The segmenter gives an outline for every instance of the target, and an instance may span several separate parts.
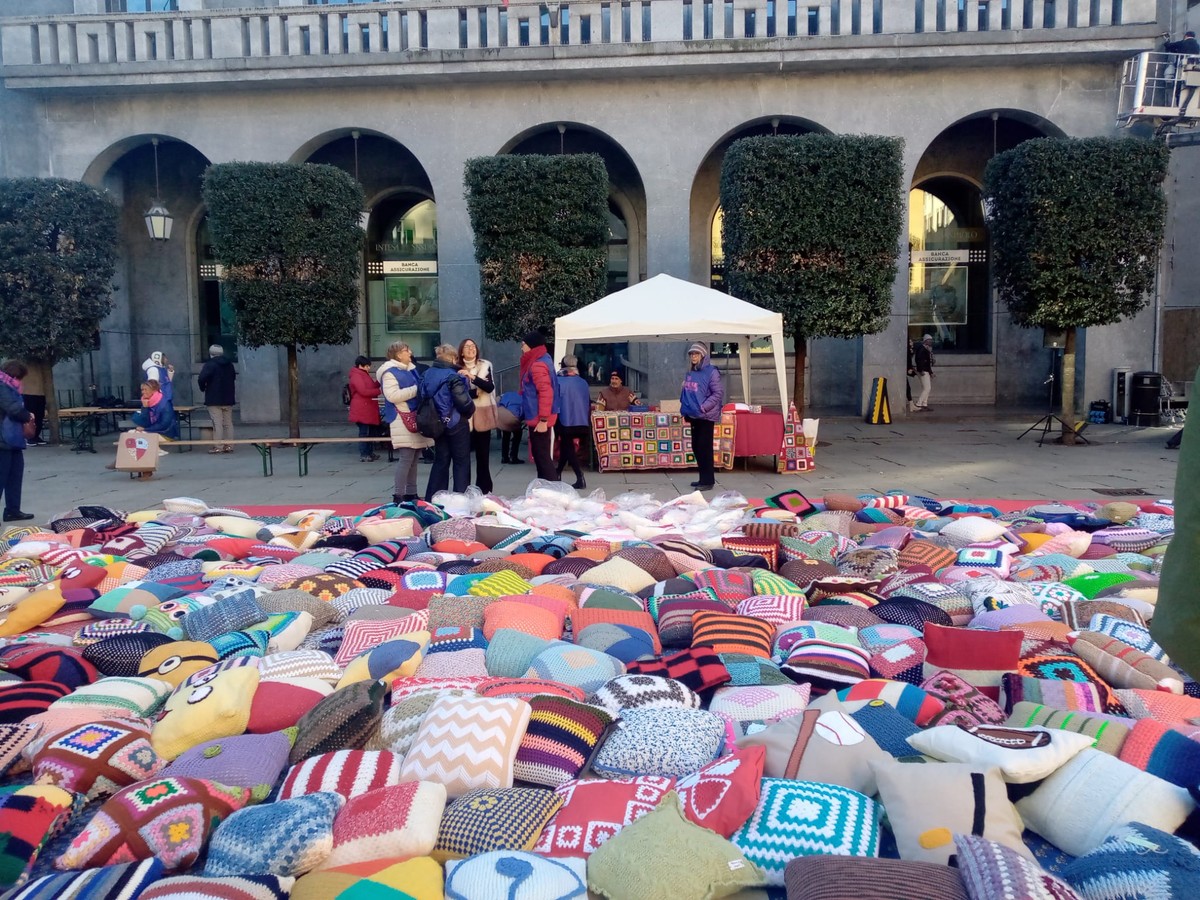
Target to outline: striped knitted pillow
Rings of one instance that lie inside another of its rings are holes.
[[[342,750],[310,757],[291,767],[286,774],[277,799],[284,800],[318,792],[332,792],[349,799],[362,793],[400,783],[401,756],[385,751]]]
[[[609,713],[599,708],[560,697],[536,696],[530,699],[531,714],[514,761],[514,778],[520,781],[550,787],[558,787],[576,777],[582,772],[613,720]]]
[[[707,611],[697,611],[692,614],[692,648],[710,648],[718,653],[742,653],[770,659],[775,628],[770,622],[748,616]]]

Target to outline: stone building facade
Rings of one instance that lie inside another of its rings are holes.
[[[463,163],[472,157],[511,152],[598,152],[610,175],[610,288],[663,272],[701,283],[721,283],[718,182],[722,156],[732,141],[745,135],[818,131],[902,136],[910,212],[887,331],[855,341],[817,340],[809,353],[809,405],[833,411],[859,412],[873,376],[903,382],[905,336],[935,333],[939,360],[938,402],[1028,408],[1043,405],[1048,358],[1041,331],[1016,329],[992,293],[979,184],[989,156],[1034,136],[1113,134],[1121,62],[1185,28],[1186,0],[593,0],[557,3],[313,2],[286,0],[40,0],[32,17],[29,3],[0,0],[0,175],[74,177],[109,190],[123,211],[115,312],[102,325],[99,349],[56,370],[59,387],[123,386],[128,396],[149,351],[163,349],[174,362],[180,403],[199,397],[194,378],[212,341],[223,342],[237,355],[242,420],[279,421],[286,373],[281,351],[237,347],[215,260],[210,255],[199,180],[208,164],[237,160],[325,162],[357,175],[368,196],[360,326],[352,344],[302,353],[303,415],[310,419],[339,416],[341,383],[357,353],[379,357],[390,339],[405,337],[425,356],[436,343],[483,335],[479,281],[463,190]],[[1197,365],[1197,300],[1200,260],[1189,248],[1197,219],[1200,148],[1173,153],[1168,241],[1156,295],[1142,314],[1116,327],[1089,329],[1080,338],[1079,399],[1109,397],[1114,366],[1156,370],[1180,380]],[[597,370],[620,363],[646,398],[674,397],[685,358],[655,345],[588,349]],[[170,241],[150,241],[141,217],[160,198],[175,219]],[[515,387],[516,346],[482,341],[506,388]],[[753,384],[756,400],[777,400],[767,356]]]

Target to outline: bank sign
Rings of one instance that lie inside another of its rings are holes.
[[[383,260],[383,274],[390,275],[437,275],[437,260],[406,259],[408,260]]]
[[[957,263],[968,263],[970,251],[962,248],[962,250],[911,250],[911,262],[915,264],[940,265],[951,265]]]

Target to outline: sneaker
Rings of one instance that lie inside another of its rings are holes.
[[[36,447],[45,446],[47,443],[47,441],[39,439],[33,439],[26,442],[27,447]]]

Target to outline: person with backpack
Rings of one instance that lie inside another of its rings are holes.
[[[355,359],[353,368],[349,371],[348,378],[350,399],[349,408],[349,421],[358,426],[358,436],[363,439],[359,444],[360,462],[372,462],[379,459],[369,438],[379,436],[378,431],[381,422],[378,401],[381,391],[380,384],[370,372],[370,358],[360,355]]]
[[[434,437],[434,459],[427,484],[425,499],[431,502],[436,493],[448,488],[452,468],[454,492],[464,492],[470,484],[470,438],[469,421],[474,411],[474,403],[470,397],[467,379],[459,372],[457,348],[449,344],[440,344],[436,350],[436,359],[423,376],[421,384],[421,401],[417,413],[419,427],[426,436],[431,435],[425,426],[425,418],[434,412],[441,423],[441,434]]]
[[[393,503],[397,503],[419,499],[417,480],[419,460],[422,451],[432,445],[433,441],[420,433],[415,419],[420,383],[411,348],[406,342],[397,341],[388,346],[386,361],[378,368],[376,375],[385,399],[382,416],[390,430],[391,443],[398,456],[394,475]]]
[[[538,478],[549,481],[561,481],[552,456],[552,432],[557,420],[559,411],[559,399],[553,362],[546,349],[545,338],[536,330],[524,335],[519,366],[522,416],[530,430],[530,454],[536,466]]]

